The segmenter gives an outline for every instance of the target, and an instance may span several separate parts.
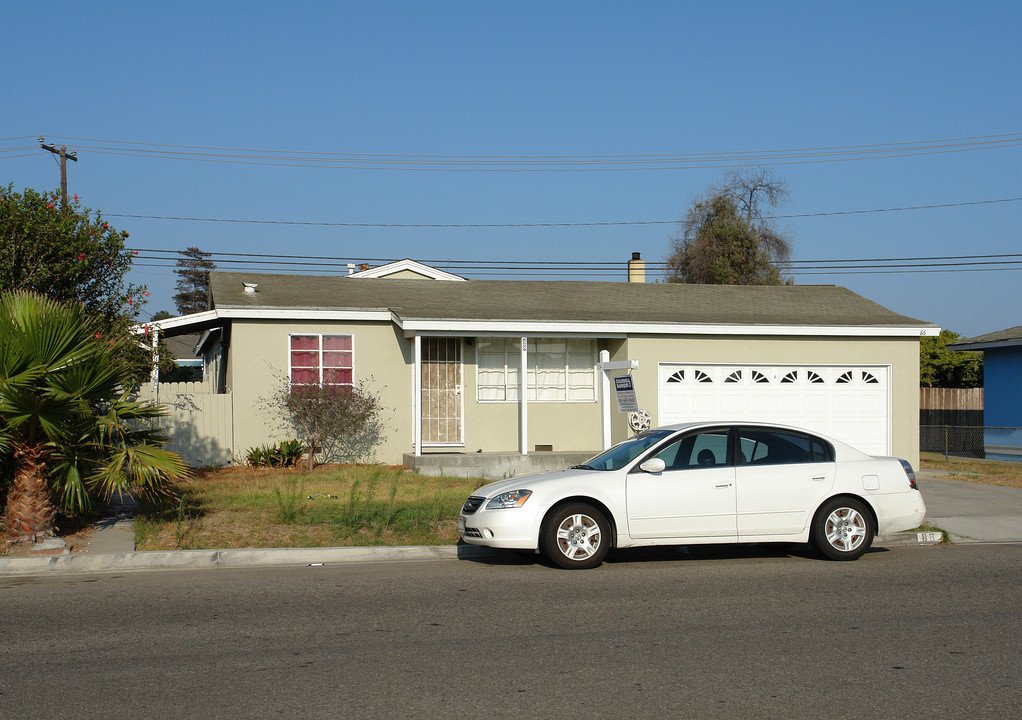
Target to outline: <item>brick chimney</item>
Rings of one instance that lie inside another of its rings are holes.
[[[641,259],[639,252],[633,252],[631,260],[628,263],[628,282],[632,282],[645,283],[645,261]]]

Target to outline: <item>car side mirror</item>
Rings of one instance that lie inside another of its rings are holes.
[[[666,464],[664,460],[660,458],[652,458],[640,464],[639,469],[644,472],[654,474],[660,473],[664,471],[666,467]]]

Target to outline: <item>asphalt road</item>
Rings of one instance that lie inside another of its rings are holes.
[[[510,556],[501,564],[461,561],[85,576],[0,577],[0,720],[31,718],[481,718],[599,717],[642,718],[977,718],[1018,716],[1022,672],[1022,544],[876,548],[854,564],[816,560],[806,546],[652,550],[620,553],[599,569],[571,573]]]

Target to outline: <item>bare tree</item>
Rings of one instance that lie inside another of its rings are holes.
[[[704,198],[696,200],[681,224],[680,233],[672,238],[672,252],[667,258],[667,281],[710,284],[791,284],[791,279],[783,275],[779,266],[791,256],[791,241],[763,212],[763,206],[775,207],[788,198],[787,184],[776,177],[774,171],[768,167],[730,170],[721,183],[709,187]]]

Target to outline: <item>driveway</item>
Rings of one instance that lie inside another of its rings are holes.
[[[917,473],[919,486],[927,506],[926,523],[941,528],[949,533],[953,542],[1022,542],[1022,489],[997,486],[940,477],[931,471],[923,470]]]

